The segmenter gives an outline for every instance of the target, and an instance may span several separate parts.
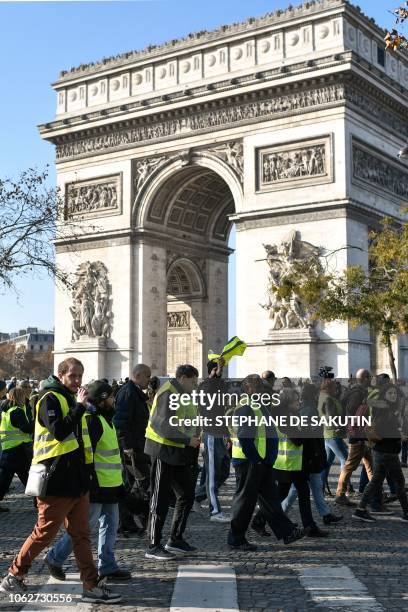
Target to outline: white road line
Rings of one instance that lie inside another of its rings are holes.
[[[292,569],[298,572],[300,581],[302,585],[308,593],[315,604],[328,610],[337,610],[365,612],[383,612],[384,608],[378,603],[374,597],[370,596],[366,586],[359,580],[355,576],[348,566],[343,565],[333,566],[326,566],[304,567],[295,565]]]
[[[92,604],[82,603],[79,601],[82,594],[82,584],[80,580],[79,573],[66,574],[66,581],[60,581],[50,577],[47,583],[38,587],[29,586],[27,597],[33,596],[33,600],[22,607],[21,612],[35,612],[47,610],[51,610],[54,612],[72,612],[73,606],[77,612],[90,612],[92,608]],[[70,603],[62,600],[69,595],[73,598]],[[37,602],[35,601],[37,592],[39,595]],[[53,602],[51,598],[55,595]]]
[[[186,565],[179,567],[170,608],[170,612],[213,612],[239,612],[235,571],[232,567],[219,565]]]

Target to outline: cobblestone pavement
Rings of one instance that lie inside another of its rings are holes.
[[[398,520],[400,509],[399,504],[390,506],[396,512],[394,517],[379,517],[376,525],[351,521],[351,509],[342,508],[344,520],[336,526],[330,527],[331,538],[323,540],[304,539],[289,547],[280,544],[272,537],[263,539],[251,532],[249,538],[259,546],[256,553],[239,553],[229,550],[226,544],[227,525],[210,522],[206,517],[193,513],[190,518],[186,537],[200,551],[182,560],[163,563],[147,561],[144,557],[144,540],[137,537],[119,537],[117,545],[117,560],[133,570],[133,583],[116,587],[123,595],[122,610],[163,612],[169,609],[179,564],[215,564],[232,566],[236,572],[239,605],[241,612],[263,611],[278,612],[337,610],[347,611],[384,610],[396,612],[408,610],[408,579],[407,574],[408,524]],[[366,588],[370,597],[375,599],[378,604],[367,608],[363,601],[357,606],[341,601],[334,591],[328,594],[334,598],[331,603],[316,602],[299,580],[299,573],[310,568],[323,568],[329,566],[346,566]],[[15,482],[13,491],[6,501],[12,512],[0,515],[0,571],[3,576],[10,562],[35,523],[35,512],[30,499],[23,497],[21,485]],[[41,559],[36,559],[29,577],[30,591],[34,591],[49,579]],[[227,511],[230,504],[234,482],[232,477],[223,489],[222,501]],[[21,606],[11,604],[5,596],[0,595],[0,610],[9,612],[20,610]],[[77,606],[78,610],[110,612],[115,606],[88,606]],[[333,491],[339,469],[335,467],[331,478]],[[297,509],[291,511],[291,517],[299,521]],[[71,561],[71,571],[76,571],[75,562]],[[46,609],[58,610],[58,605]]]

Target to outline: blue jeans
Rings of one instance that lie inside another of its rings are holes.
[[[330,514],[330,510],[324,498],[322,486],[321,473],[309,474],[309,484],[316,507],[320,516],[322,517]],[[297,492],[296,487],[292,484],[288,495],[282,503],[282,510],[286,513],[293,505],[297,498]]]
[[[91,534],[96,532],[99,522],[98,555],[98,570],[100,575],[109,574],[119,569],[114,556],[114,550],[119,520],[119,515],[118,504],[90,503],[89,525]],[[67,531],[48,552],[46,557],[51,564],[61,567],[73,550],[72,540]]]
[[[336,456],[339,459],[342,471],[348,456],[348,448],[346,444],[342,438],[326,438],[325,441],[325,446],[327,458],[327,465],[325,473],[322,473],[324,478],[324,474],[328,477],[330,470]]]
[[[195,501],[201,502],[207,498],[209,502],[210,514],[219,514],[222,510],[219,500],[218,493],[219,487],[225,482],[229,475],[230,461],[225,442],[223,438],[216,437],[205,432],[203,437],[204,445],[204,458],[205,480],[196,488],[195,495]]]

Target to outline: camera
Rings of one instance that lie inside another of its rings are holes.
[[[324,366],[320,368],[319,373],[319,377],[326,379],[334,379],[334,373],[332,372],[333,368],[333,367],[328,366]]]

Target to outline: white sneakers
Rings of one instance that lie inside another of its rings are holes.
[[[210,518],[210,521],[225,523],[232,521],[230,515],[220,512],[218,513],[212,514]]]

